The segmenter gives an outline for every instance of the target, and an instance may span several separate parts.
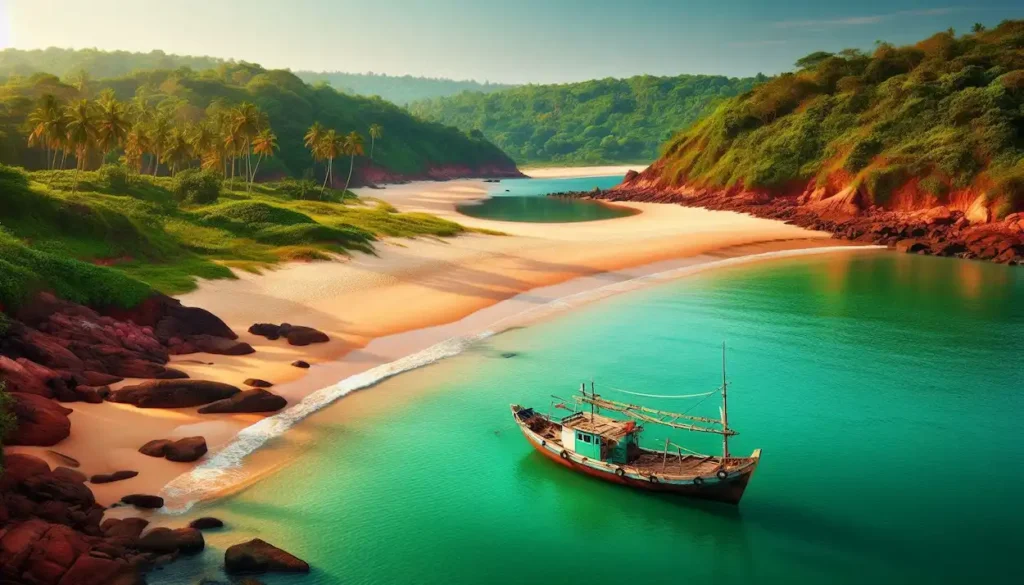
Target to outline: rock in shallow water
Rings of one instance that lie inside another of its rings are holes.
[[[169,461],[180,462],[194,462],[207,453],[207,445],[204,437],[197,436],[182,439],[169,444],[165,449],[165,456]]]
[[[197,410],[200,414],[221,413],[262,413],[278,411],[287,405],[287,401],[282,397],[261,388],[253,388],[239,393],[229,398],[211,403]]]
[[[220,519],[212,517],[202,517],[192,521],[189,525],[192,528],[203,530],[221,528],[225,525]]]
[[[225,569],[230,574],[260,574],[270,572],[296,572],[307,573],[310,569],[308,563],[260,539],[254,539],[247,542],[234,545],[228,548],[225,553]]]

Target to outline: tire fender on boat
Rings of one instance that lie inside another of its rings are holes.
[[[651,483],[659,483],[659,478],[658,480],[657,476],[652,474],[648,478]]]
[[[724,470],[725,469],[721,469],[717,471],[716,475],[718,479],[723,480],[727,479],[729,473]]]
[[[623,468],[619,467],[615,469],[615,473],[618,477],[623,478],[625,477],[625,472]]]
[[[567,450],[562,450],[560,454],[561,459],[569,460],[571,458],[570,457]]]
[[[546,446],[546,440],[542,439],[541,444],[542,446]]]
[[[693,480],[693,484],[699,486],[703,485],[705,483],[704,482],[703,478],[699,477],[695,477]]]

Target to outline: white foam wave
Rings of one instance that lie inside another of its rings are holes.
[[[167,502],[166,513],[184,513],[205,496],[217,493],[245,481],[246,477],[242,465],[245,458],[268,441],[280,435],[307,417],[352,392],[370,387],[390,377],[461,354],[474,343],[517,325],[521,325],[604,298],[708,270],[769,259],[805,256],[835,252],[884,249],[884,246],[833,246],[806,249],[786,250],[729,258],[665,270],[559,298],[498,321],[487,330],[474,335],[449,338],[416,353],[348,377],[335,384],[312,393],[293,406],[243,429],[233,441],[209,457],[193,470],[177,477],[165,486],[161,493]]]

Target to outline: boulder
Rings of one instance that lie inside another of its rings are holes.
[[[145,581],[136,569],[122,562],[96,556],[89,554],[78,556],[74,563],[63,576],[57,585],[145,585]]]
[[[155,509],[162,508],[164,504],[163,498],[158,496],[141,494],[132,494],[122,497],[120,501],[126,504],[145,509]]]
[[[87,508],[95,505],[95,499],[91,490],[82,483],[71,481],[51,473],[33,476],[23,481],[22,485],[26,494],[33,500],[38,502],[49,501],[58,501]]]
[[[80,471],[66,467],[61,466],[56,468],[52,472],[54,476],[66,481],[81,483],[85,483],[88,479],[86,475]]]
[[[270,340],[275,340],[280,338],[281,334],[280,331],[282,326],[268,323],[256,323],[249,328],[248,333],[264,337]]]
[[[205,548],[205,542],[201,532],[194,528],[188,528],[172,529],[164,527],[158,527],[151,530],[138,539],[136,546],[139,550],[158,554],[175,553],[186,555],[197,554]]]
[[[178,462],[194,462],[207,453],[207,445],[204,437],[198,436],[181,439],[170,444],[165,449],[165,456],[168,460]]]
[[[110,389],[108,386],[96,387],[80,385],[75,388],[74,392],[77,398],[82,401],[87,403],[96,404],[102,403],[110,393]]]
[[[90,478],[90,482],[94,484],[101,484],[114,482],[132,478],[138,475],[138,471],[126,470],[118,471],[108,474],[98,474],[94,475]]]
[[[271,340],[275,340],[281,337],[286,338],[291,345],[299,346],[303,346],[315,343],[322,343],[330,340],[328,336],[322,332],[313,328],[304,326],[296,326],[286,323],[280,325],[276,325],[267,323],[257,323],[249,328],[249,332],[255,335],[259,335]]]
[[[173,442],[163,439],[148,442],[139,448],[139,452],[147,456],[163,458],[166,453],[166,448]]]
[[[51,446],[58,443],[70,435],[71,423],[67,415],[72,411],[47,398],[37,395],[10,391],[11,409],[17,421],[17,426],[5,440],[6,445]]]
[[[133,539],[138,538],[149,523],[147,519],[136,517],[130,517],[121,519],[113,518],[104,521],[101,527],[103,534],[108,537]]]
[[[293,361],[290,365],[297,368],[306,369],[310,368],[310,364],[308,362],[301,360],[295,360],[297,361]]]
[[[273,383],[260,379],[250,378],[245,380],[243,384],[247,386],[258,388],[269,388],[273,386]]]
[[[247,542],[230,546],[225,553],[225,569],[228,574],[244,574],[249,573],[260,574],[270,572],[308,573],[310,569],[306,562],[260,539],[254,539]]]
[[[108,386],[119,382],[124,379],[121,377],[99,372],[89,371],[85,371],[80,374],[83,384],[88,386],[99,387]]]
[[[54,395],[49,381],[59,376],[55,372],[24,358],[12,359],[0,354],[0,379],[4,380],[8,391],[37,395],[49,398]]]
[[[209,335],[197,335],[189,338],[188,343],[192,345],[197,351],[213,354],[234,356],[251,354],[256,351],[247,343],[221,337],[217,337]]]
[[[32,455],[20,453],[11,453],[6,455],[3,461],[3,470],[0,476],[0,489],[10,488],[21,483],[31,477],[50,473],[50,468],[47,462]]]
[[[261,388],[255,388],[237,393],[229,398],[217,401],[202,407],[197,411],[201,414],[220,413],[261,413],[278,411],[287,405],[286,399]]]
[[[132,404],[140,408],[182,408],[199,406],[230,397],[239,392],[237,387],[222,383],[199,380],[155,380],[121,388],[111,393],[109,399],[114,402]]]
[[[220,519],[212,517],[202,517],[192,521],[189,525],[189,527],[199,530],[204,530],[221,528],[225,525]]]

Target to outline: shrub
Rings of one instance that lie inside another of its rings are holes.
[[[130,181],[130,177],[128,169],[122,165],[106,164],[97,171],[97,175],[101,183],[110,189],[118,192],[126,190]]]
[[[212,171],[203,171],[195,169],[187,169],[178,173],[174,179],[174,192],[179,202],[194,204],[206,204],[216,202],[221,192],[222,181],[219,175]]]
[[[320,185],[315,181],[308,179],[294,179],[283,181],[280,186],[281,190],[291,198],[299,200],[312,199],[318,199],[320,196]]]
[[[851,150],[844,165],[847,171],[855,173],[859,171],[867,166],[870,162],[882,149],[882,144],[877,138],[869,137],[857,142]]]

